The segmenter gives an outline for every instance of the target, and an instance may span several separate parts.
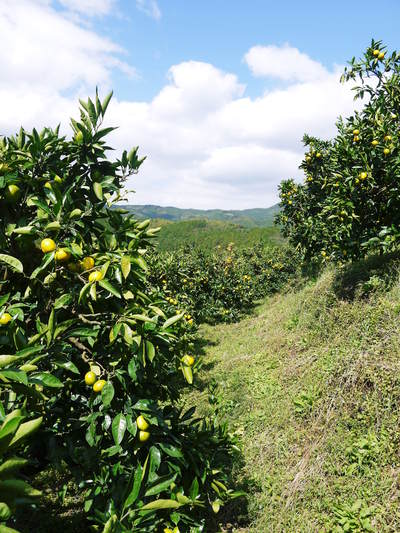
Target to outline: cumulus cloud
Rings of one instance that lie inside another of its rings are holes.
[[[300,52],[297,48],[291,47],[288,43],[280,47],[274,45],[264,46],[253,46],[246,54],[244,59],[253,74],[258,77],[269,77],[276,78],[287,81],[295,81],[306,82],[325,78],[329,73],[321,64],[316,61],[311,59],[307,54]]]
[[[129,194],[129,202],[204,208],[243,208],[268,206],[277,201],[277,186],[281,179],[301,176],[297,168],[302,156],[301,138],[305,131],[327,139],[334,134],[334,121],[339,114],[349,114],[354,106],[351,91],[339,84],[339,72],[329,70],[309,58],[301,72],[294,64],[280,76],[288,81],[285,87],[264,92],[254,99],[246,95],[246,87],[234,73],[224,71],[209,63],[188,61],[171,66],[164,85],[152,100],[139,102],[114,98],[109,107],[107,125],[118,125],[109,142],[119,151],[139,143],[141,154],[149,156],[138,175],[130,178],[126,189],[136,189],[137,195]],[[77,98],[93,94],[95,85],[99,85],[102,95],[110,88],[115,69],[132,76],[133,68],[121,59],[124,51],[112,41],[57,11],[52,0],[14,0],[13,9],[9,11],[0,1],[0,28],[3,46],[0,50],[0,134],[13,133],[22,124],[26,127],[63,124],[64,132],[68,130],[69,116],[77,116]],[[245,56],[253,74],[262,71],[260,59],[257,72],[252,48]],[[265,67],[263,76],[276,76],[275,71]],[[286,55],[288,46],[277,49]]]
[[[136,0],[136,5],[138,9],[147,15],[155,19],[155,20],[159,20],[161,18],[162,14],[160,9],[156,0]]]
[[[169,71],[167,84],[152,101],[139,103],[115,101],[111,106],[109,119],[120,126],[114,137],[116,145],[122,145],[129,135],[141,146],[141,151],[149,156],[139,176],[132,180],[132,186],[136,185],[137,195],[129,197],[133,202],[211,208],[215,207],[240,208],[268,206],[277,201],[277,186],[283,178],[300,177],[298,166],[302,158],[303,149],[301,139],[305,131],[324,138],[332,137],[335,132],[335,121],[338,115],[351,113],[354,107],[352,92],[339,83],[339,71],[325,71],[325,75],[313,80],[293,83],[286,87],[267,92],[257,98],[247,98],[244,86],[234,74],[224,72],[209,64],[190,61],[173,66]]]

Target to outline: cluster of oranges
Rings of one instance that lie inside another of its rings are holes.
[[[97,379],[96,373],[91,370],[85,374],[84,380],[87,386],[92,386],[94,393],[100,393],[103,389],[107,382],[103,379]],[[150,438],[151,434],[148,430],[150,427],[149,423],[146,420],[143,415],[139,415],[136,419],[136,424],[139,431],[138,437],[140,442],[145,442]]]
[[[41,241],[40,247],[43,253],[49,253],[55,251],[54,257],[56,262],[62,264],[67,263],[67,266],[70,271],[75,272],[86,271],[91,270],[88,279],[91,283],[99,281],[103,279],[104,275],[100,270],[92,270],[95,266],[95,261],[93,257],[89,256],[85,257],[80,261],[76,263],[70,262],[71,256],[71,252],[65,248],[58,248],[54,240],[50,238],[46,238]]]

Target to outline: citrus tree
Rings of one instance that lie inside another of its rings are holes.
[[[353,58],[342,77],[342,82],[351,81],[358,83],[354,88],[356,100],[365,98],[365,106],[353,116],[337,121],[337,135],[332,141],[325,141],[306,135],[303,140],[307,151],[300,167],[305,172],[305,181],[298,185],[292,180],[286,180],[280,185],[281,211],[277,219],[287,237],[302,250],[306,258],[316,261],[341,261],[360,258],[373,251],[388,251],[397,246],[400,236],[400,148],[399,130],[400,96],[400,54],[396,52],[389,54],[380,41],[373,41],[359,62]]]
[[[105,157],[108,147],[104,138],[114,129],[101,125],[112,94],[101,102],[97,94],[95,100],[81,101],[80,119],[71,121],[73,140],[60,135],[59,129],[27,132],[22,128],[16,136],[0,139],[0,309],[0,454],[6,428],[10,430],[4,444],[13,445],[12,432],[24,431],[24,439],[18,439],[25,457],[38,469],[45,469],[50,464],[67,464],[82,492],[89,525],[104,532],[178,530],[203,531],[208,509],[218,510],[223,502],[235,495],[226,486],[223,462],[231,450],[227,432],[212,421],[194,418],[194,408],[184,413],[177,402],[185,383],[192,383],[196,360],[190,353],[193,339],[192,329],[183,319],[183,314],[169,313],[169,305],[147,280],[147,258],[156,230],[149,228],[149,221],[139,222],[114,205],[128,176],[137,172],[144,160],[135,148],[112,162]],[[15,504],[5,499],[0,465],[0,503],[0,519],[9,520]],[[39,496],[26,485],[25,489],[34,497]],[[9,427],[9,417],[16,421]]]
[[[280,289],[295,279],[298,267],[298,258],[291,248],[284,246],[266,246],[262,244],[256,244],[251,247],[237,250],[232,242],[225,247],[218,246],[211,251],[191,246],[169,252],[156,252],[150,266],[150,279],[169,303],[171,312],[183,312],[187,325],[193,327],[196,322],[206,321],[210,323],[227,322],[238,319],[240,315],[252,308],[257,300]]]

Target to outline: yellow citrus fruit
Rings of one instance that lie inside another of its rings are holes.
[[[137,426],[139,429],[144,431],[148,429],[149,425],[148,423],[142,415],[139,415],[136,420]]]
[[[9,167],[8,164],[4,163],[0,163],[0,175],[4,175],[5,174],[9,171]]]
[[[354,129],[353,131],[353,135],[356,136],[358,136],[360,132],[358,129]]]
[[[181,360],[185,365],[189,366],[193,366],[194,362],[195,362],[195,358],[193,356],[189,355],[185,355]]]
[[[99,380],[95,382],[93,386],[93,391],[97,393],[102,391],[102,390],[106,384],[106,381],[104,380]]]
[[[8,203],[13,203],[17,202],[21,195],[21,191],[19,187],[14,184],[12,184],[7,186],[5,194],[5,197]]]
[[[55,254],[55,260],[62,263],[65,262],[69,261],[71,254],[68,250],[64,249],[58,249]]]
[[[47,238],[46,238],[41,241],[41,249],[43,253],[46,253],[54,251],[56,248],[56,244],[53,239]]]
[[[359,177],[361,180],[365,180],[367,177],[367,172],[361,172],[359,176]]]
[[[89,282],[96,282],[102,280],[103,278],[104,277],[102,272],[97,270],[90,273],[89,278]]]
[[[385,56],[385,54],[386,53],[383,52],[379,53],[378,58],[378,59],[383,60]]]
[[[141,430],[140,432],[139,430],[139,440],[140,442],[144,442],[148,440],[150,437],[150,432]]]
[[[92,257],[88,256],[89,257],[85,257],[81,262],[82,266],[84,270],[89,270],[93,268],[95,263],[94,259]]]
[[[322,156],[322,154],[318,152],[316,154],[316,158],[321,158]]]
[[[5,325],[9,323],[12,319],[11,315],[9,313],[5,312],[0,317],[0,325]]]
[[[354,142],[358,142],[360,139],[358,135],[355,135],[353,140]]]
[[[378,140],[374,140],[370,143],[374,146],[376,146],[380,143],[379,142]]]
[[[391,135],[385,135],[384,140],[386,141],[390,141],[392,139]]]
[[[48,180],[44,185],[44,187],[50,189],[51,191],[52,187],[52,186],[50,182]]]
[[[378,49],[374,49],[376,50],[373,50],[373,54],[375,57],[379,56],[380,52]]]
[[[96,374],[92,371],[88,371],[85,375],[84,380],[85,378],[85,383],[90,386],[94,384],[95,383],[97,379]]]
[[[389,148],[385,148],[383,151],[384,154],[387,155],[390,153],[390,149]]]

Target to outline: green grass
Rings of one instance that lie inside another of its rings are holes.
[[[183,246],[192,245],[197,246],[203,249],[213,249],[219,246],[225,247],[232,241],[237,248],[249,247],[260,242],[267,244],[280,244],[283,240],[277,227],[265,227],[247,228],[225,222],[205,220],[196,220],[177,222],[169,222],[154,220],[151,225],[161,225],[162,228],[159,234],[157,248],[161,251],[170,251],[178,249]]]
[[[357,531],[400,532],[400,453],[400,283],[398,277],[398,258],[372,258],[340,273],[330,269],[301,289],[272,297],[257,308],[255,315],[235,324],[201,327],[201,333],[205,340],[204,368],[197,377],[198,389],[190,395],[190,403],[197,402],[201,411],[207,411],[207,387],[215,381],[218,385],[216,395],[220,419],[226,420],[239,441],[244,463],[237,466],[234,474],[238,484],[248,490],[247,510],[240,509],[221,517],[221,523],[236,523],[234,530],[248,533]]]

